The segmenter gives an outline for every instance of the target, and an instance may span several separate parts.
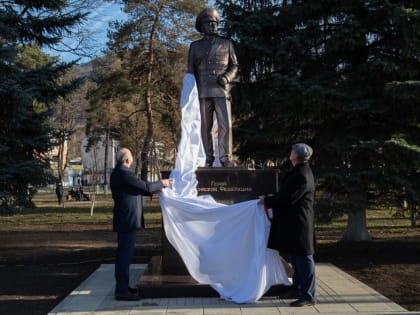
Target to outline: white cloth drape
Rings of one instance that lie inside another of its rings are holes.
[[[277,251],[266,249],[270,223],[263,210],[257,204],[257,199],[227,206],[216,202],[210,195],[204,196],[197,196],[195,170],[200,166],[205,166],[205,156],[200,134],[201,127],[198,95],[194,76],[190,74],[185,74],[180,104],[182,112],[181,132],[181,139],[178,149],[175,168],[171,173],[170,177],[174,179],[172,187],[164,190],[160,195],[160,199],[166,236],[183,260],[191,276],[200,283],[209,285],[217,291],[222,298],[239,303],[249,303],[257,301],[272,285],[278,284],[291,285]]]

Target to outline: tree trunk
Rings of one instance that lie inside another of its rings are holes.
[[[58,181],[62,183],[63,185],[64,179],[64,174],[66,166],[66,162],[67,162],[66,158],[65,145],[65,138],[63,137],[60,139],[60,143],[58,147],[58,158],[57,165],[58,177]]]
[[[152,103],[151,99],[152,89],[152,76],[154,61],[154,48],[156,33],[161,13],[164,7],[165,1],[159,8],[155,16],[153,25],[150,33],[149,42],[148,63],[147,86],[145,94],[146,113],[147,123],[147,130],[144,141],[143,146],[141,153],[141,180],[147,180],[147,176],[149,167],[149,161],[154,133],[153,121],[152,114]]]
[[[366,192],[359,189],[353,191],[349,193],[349,207],[348,220],[346,230],[343,235],[342,239],[346,241],[363,241],[372,240],[367,231],[366,218],[366,207],[367,203]]]
[[[94,192],[92,197],[91,198],[91,210],[90,212],[92,217],[94,215],[94,211],[96,196],[96,189],[94,189]]]
[[[93,217],[94,211],[96,196],[98,181],[99,174],[98,173],[98,155],[97,150],[98,152],[97,144],[96,142],[96,144],[92,146],[92,152],[94,160],[93,159],[92,174],[92,183],[94,188],[93,195],[91,198],[91,217],[92,215]]]
[[[152,116],[152,112],[150,108],[150,113],[148,109],[147,116],[147,124],[148,126],[143,145],[141,152],[141,179],[147,181],[149,164],[149,158],[151,150],[151,145],[153,137],[153,129]]]
[[[415,228],[416,226],[416,210],[417,210],[415,205],[413,205],[409,208],[411,208],[410,215],[411,227]]]
[[[104,160],[104,191],[106,197],[108,193],[108,183],[107,178],[108,168],[108,164],[109,146],[109,139],[110,133],[109,126],[106,131],[105,138],[105,150],[104,155],[105,153]]]

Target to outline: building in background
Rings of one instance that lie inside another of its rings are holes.
[[[67,165],[66,166],[64,171],[63,184],[64,187],[71,187],[80,186],[82,183],[83,165],[80,157],[70,158],[67,162],[68,154],[68,143],[66,140],[62,147],[63,151],[63,159],[62,163]],[[59,178],[58,169],[59,161],[58,163],[59,148],[55,146],[49,153],[50,163],[50,167],[55,178]]]

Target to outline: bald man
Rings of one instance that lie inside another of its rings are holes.
[[[113,215],[113,229],[117,234],[118,247],[116,252],[115,271],[116,286],[115,291],[115,299],[120,300],[140,300],[138,289],[129,287],[129,268],[134,251],[135,245],[136,230],[143,228],[142,215],[143,208],[142,195],[151,195],[170,185],[170,179],[163,179],[159,181],[149,183],[138,178],[130,168],[133,161],[133,157],[129,149],[123,148],[116,153],[117,164],[110,177],[110,185],[114,202]]]

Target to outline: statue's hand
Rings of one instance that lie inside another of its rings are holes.
[[[228,81],[224,75],[220,75],[217,77],[217,81],[219,85],[225,88],[228,83]]]

